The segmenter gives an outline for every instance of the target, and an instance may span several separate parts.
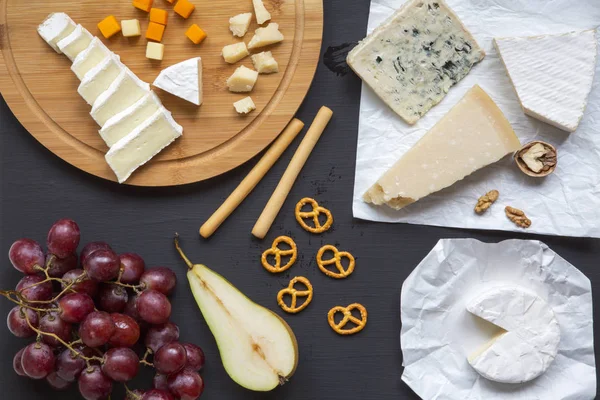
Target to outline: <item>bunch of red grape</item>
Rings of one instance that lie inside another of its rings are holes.
[[[47,255],[38,243],[30,239],[18,239],[10,248],[9,257],[13,266],[25,275],[13,290],[0,292],[4,296],[16,304],[7,317],[8,328],[16,336],[22,338],[36,338],[35,342],[18,351],[13,360],[13,367],[17,374],[35,379],[45,379],[51,387],[62,390],[77,382],[80,393],[87,400],[107,399],[111,394],[114,382],[127,382],[137,376],[140,364],[156,368],[152,391],[127,390],[128,398],[134,400],[191,400],[199,398],[205,386],[199,373],[206,360],[201,348],[193,344],[179,342],[179,328],[170,322],[171,304],[168,298],[176,286],[176,275],[166,267],[145,268],[145,261],[135,253],[116,254],[105,242],[92,242],[84,246],[78,257],[76,252],[80,241],[80,229],[74,221],[64,218],[55,223],[47,234]]]

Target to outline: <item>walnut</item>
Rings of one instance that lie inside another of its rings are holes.
[[[514,223],[518,226],[523,228],[527,228],[531,226],[531,220],[526,217],[525,213],[521,210],[508,206],[506,206],[505,211],[507,217]]]
[[[539,141],[535,141],[527,144],[520,149],[514,156],[516,162],[520,169],[526,174],[533,177],[543,177],[549,175],[556,169],[557,159],[557,151],[553,146],[547,143]]]
[[[475,212],[478,214],[482,214],[497,200],[499,196],[499,192],[496,190],[492,190],[487,193],[479,198],[477,203],[475,207]]]

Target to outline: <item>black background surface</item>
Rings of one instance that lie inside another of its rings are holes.
[[[250,236],[250,231],[282,174],[302,135],[297,139],[251,195],[209,241],[200,240],[197,229],[249,171],[255,160],[222,176],[208,181],[181,187],[154,189],[121,186],[89,175],[72,167],[49,152],[22,128],[5,103],[0,101],[1,191],[0,249],[6,253],[14,240],[21,237],[31,237],[43,243],[51,223],[62,217],[75,218],[82,231],[82,242],[106,240],[119,252],[132,251],[140,253],[150,266],[165,265],[177,270],[179,284],[173,298],[173,321],[181,327],[181,340],[193,342],[203,347],[207,356],[207,365],[203,373],[206,386],[204,399],[267,400],[417,399],[416,395],[401,381],[399,296],[402,282],[439,239],[469,237],[491,242],[513,238],[540,239],[588,275],[596,291],[600,284],[600,240],[550,237],[500,232],[482,232],[398,224],[375,224],[352,219],[351,209],[361,81],[353,73],[339,78],[320,63],[313,85],[297,116],[308,125],[321,105],[327,105],[335,111],[333,119],[306,165],[268,236],[262,243]],[[300,348],[300,364],[295,375],[287,385],[267,394],[248,392],[231,381],[222,367],[215,343],[190,293],[185,275],[186,268],[175,253],[171,239],[176,230],[182,237],[182,244],[192,261],[205,264],[222,274],[253,300],[270,308],[286,319],[296,333]],[[12,356],[27,343],[2,329],[0,333],[0,399],[80,399],[75,388],[65,393],[52,393],[46,384],[19,377],[12,370]],[[328,46],[359,40],[365,35],[369,4],[367,0],[324,0],[325,26],[322,54]],[[261,252],[281,233],[293,236],[300,250],[299,262],[289,272],[278,276],[269,275],[258,263]],[[303,196],[315,197],[335,214],[334,228],[322,236],[312,236],[297,225],[292,214],[295,202]],[[326,277],[315,268],[314,255],[320,246],[329,242],[352,252],[358,261],[355,273],[347,280],[337,281]],[[350,337],[340,337],[327,326],[326,313],[332,306],[360,302],[369,309],[369,321],[365,331]],[[297,316],[285,315],[276,305],[276,293],[295,275],[306,275],[315,287],[315,297],[311,306]],[[20,275],[5,258],[0,269],[0,287],[13,288]],[[151,374],[147,373],[130,386],[144,388],[150,387]],[[0,303],[0,315],[6,315],[13,305],[3,299]],[[123,391],[120,387],[112,399],[121,399]]]

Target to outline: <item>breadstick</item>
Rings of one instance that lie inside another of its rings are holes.
[[[298,148],[275,190],[256,223],[252,231],[253,235],[258,238],[263,239],[272,225],[296,180],[299,174],[331,118],[334,113],[328,108],[323,106],[319,111],[312,124]]]
[[[224,202],[202,226],[199,232],[202,237],[207,238],[211,236],[251,192],[279,158],[302,129],[305,125],[299,120],[294,118],[285,129],[246,177],[230,195]]]

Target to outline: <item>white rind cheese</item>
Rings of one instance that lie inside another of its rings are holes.
[[[57,43],[57,47],[72,61],[83,51],[89,46],[93,38],[91,34],[84,28],[80,25],[77,25],[74,31],[68,36],[63,39]]]
[[[233,104],[236,111],[240,114],[247,114],[256,109],[256,107],[251,97],[246,97],[238,101]]]
[[[413,124],[445,97],[450,88],[466,76],[474,65],[484,58],[485,53],[452,10],[441,0],[410,0],[387,20],[364,39],[348,54],[347,63],[365,83],[395,112],[409,124]]]
[[[280,42],[284,40],[284,36],[279,30],[279,25],[276,23],[269,23],[266,27],[257,29],[254,35],[248,44],[248,48],[251,49],[259,48]]]
[[[588,96],[591,91],[596,67],[597,43],[594,30],[587,30],[562,34],[527,37],[497,38],[493,41],[503,62],[525,114],[569,132],[575,132],[583,116]]]
[[[58,53],[61,54],[61,52],[57,45],[58,42],[72,33],[75,29],[76,25],[72,19],[65,13],[52,13],[39,25],[38,30],[39,35]]]
[[[229,45],[225,46],[222,50],[222,55],[225,61],[230,64],[234,64],[244,58],[250,54],[246,45],[243,41],[238,43],[236,43]]]
[[[99,132],[100,135],[109,148],[127,135],[162,108],[162,105],[158,97],[152,91],[137,102],[125,110],[108,120]]]
[[[253,0],[253,3],[256,17],[257,21],[258,24],[261,25],[271,19],[271,15],[264,5],[263,0]]]
[[[243,13],[230,18],[229,22],[231,31],[234,36],[240,37],[244,37],[248,30],[252,19],[252,13]]]
[[[183,129],[180,125],[176,123],[169,112],[164,107],[160,109],[128,135],[112,146],[105,156],[106,161],[114,172],[118,179],[119,183],[126,181],[135,170],[147,162],[175,140],[182,135]]]
[[[200,57],[196,57],[179,63],[169,67],[162,71],[153,83],[154,86],[194,104],[200,106],[203,100],[202,81],[202,62]]]
[[[100,95],[106,91],[114,81],[118,78],[121,73],[127,69],[120,61],[119,56],[111,53],[106,59],[89,71],[81,82],[78,88],[78,92],[89,105],[93,105]]]
[[[500,334],[492,338],[484,347],[468,357],[468,361],[477,372],[486,378],[495,381],[505,383],[523,383],[534,379],[544,373],[556,357],[561,335],[559,325],[552,310],[546,302],[538,296],[518,286],[501,286],[492,288],[468,303],[467,309],[470,313],[491,323],[503,330]]]
[[[363,196],[364,201],[378,205],[384,204],[395,209],[401,209],[432,193],[436,192],[452,185],[465,177],[482,168],[498,161],[505,156],[520,149],[521,145],[510,124],[499,108],[483,89],[475,85],[462,99],[382,176]]]
[[[230,77],[227,81],[227,86],[231,92],[251,92],[258,78],[258,72],[248,68],[244,66],[239,66],[235,71]]]
[[[277,62],[270,51],[259,53],[251,56],[252,61],[255,68],[259,74],[266,74],[275,73],[279,72],[279,67]]]
[[[107,90],[100,95],[94,103],[92,108],[91,115],[102,128],[108,120],[117,114],[123,111],[135,103],[150,91],[150,85],[142,81],[128,69],[124,69]]]
[[[94,37],[88,47],[77,56],[73,62],[71,69],[81,81],[89,71],[107,58],[111,53],[107,47],[96,37]]]

